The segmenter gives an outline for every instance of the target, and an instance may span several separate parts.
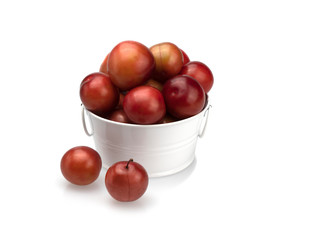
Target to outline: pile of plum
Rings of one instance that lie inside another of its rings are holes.
[[[195,115],[202,111],[206,103],[207,94],[213,86],[214,78],[212,73],[208,66],[201,62],[197,61],[190,61],[186,53],[174,44],[169,42],[159,43],[149,48],[139,42],[133,41],[123,41],[115,46],[105,58],[101,65],[99,72],[91,73],[83,79],[80,86],[80,97],[82,102],[86,109],[101,117],[111,120],[124,123],[143,124],[158,124],[171,122],[187,118]]]

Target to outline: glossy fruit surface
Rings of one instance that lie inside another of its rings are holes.
[[[82,102],[87,109],[99,115],[110,111],[114,109],[119,102],[119,92],[117,88],[113,84],[110,79],[108,75],[103,73],[97,72],[98,73],[93,73],[85,77],[81,83],[80,88],[80,97]]]
[[[109,58],[107,62],[107,71],[113,83],[121,90],[128,90],[132,88],[142,84],[149,79],[153,70],[155,66],[155,62],[153,56],[148,48],[142,44],[138,42],[132,41],[124,41],[115,46],[109,54]]]
[[[108,119],[114,121],[122,123],[130,123],[130,120],[126,114],[123,110],[124,109],[118,109],[114,111],[108,116]]]
[[[206,98],[204,90],[201,86],[196,80],[189,76],[185,75],[179,75],[169,80],[165,83],[162,91],[165,101],[168,112],[173,116],[179,119],[187,118],[195,115],[199,113],[204,107]]]
[[[107,64],[108,58],[110,53],[108,54],[107,55],[101,65],[99,71],[107,74],[108,72],[107,68]]]
[[[119,201],[125,202],[134,201],[140,198],[145,192],[148,186],[148,175],[146,171],[143,166],[136,162],[131,159],[128,161],[121,161],[114,164],[109,168],[106,174],[105,179],[105,184],[108,191],[111,196],[115,199]]]
[[[184,65],[188,63],[189,61],[190,63],[190,60],[187,54],[181,49],[179,50],[182,52],[183,58],[183,63]]]
[[[122,92],[120,92],[119,95],[119,101],[116,107],[116,109],[122,109],[123,107],[123,102],[125,94]]]
[[[174,117],[168,114],[166,114],[164,118],[159,122],[163,124],[165,123],[169,123],[177,121],[178,120]]]
[[[155,88],[159,90],[160,91],[162,91],[163,87],[163,84],[158,81],[151,79],[149,79],[145,84],[145,85],[154,87]]]
[[[212,87],[214,82],[214,78],[212,73],[208,66],[201,62],[197,61],[192,61],[183,66],[181,70],[180,74],[190,76],[197,80],[203,88],[206,93],[208,93]]]
[[[142,124],[149,124],[156,123],[164,117],[166,112],[166,108],[163,96],[159,90],[153,87],[149,86],[140,86],[131,90],[125,95],[123,103],[123,108],[128,117],[133,123]]]
[[[89,147],[83,146],[80,146],[69,149],[62,157],[60,165],[61,171],[64,177],[70,182],[77,185],[87,185],[93,182],[98,178],[102,165],[101,159],[99,154],[93,149]]]
[[[178,74],[180,71],[183,65],[183,57],[182,53],[178,47],[172,43],[168,42],[163,42],[165,43],[160,43],[153,46],[150,49],[154,57],[156,66],[154,71],[152,75],[153,78],[161,82],[165,82],[168,79]]]

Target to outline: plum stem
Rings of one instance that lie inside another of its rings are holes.
[[[126,169],[128,169],[129,163],[134,161],[133,160],[132,158],[127,162]]]

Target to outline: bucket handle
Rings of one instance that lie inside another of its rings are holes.
[[[89,120],[92,131],[90,133],[88,130],[86,121],[85,116],[85,109],[82,105],[82,110],[81,114],[82,118],[82,122],[84,130],[87,136],[89,136],[89,137],[93,135],[93,131],[91,119],[89,118],[91,120]]]
[[[209,111],[212,106],[213,105],[209,105],[205,112],[204,113],[203,117],[206,119],[204,121],[206,122],[203,123],[201,129],[200,127],[199,135],[198,133],[199,138],[202,138],[204,135],[207,125],[209,113]]]

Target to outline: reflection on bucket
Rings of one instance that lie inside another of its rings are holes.
[[[198,114],[186,119],[174,122],[161,124],[144,125],[121,123],[102,118],[83,108],[82,115],[83,126],[87,135],[93,136],[96,149],[101,156],[105,168],[109,167],[114,163],[120,161],[125,161],[132,158],[143,166],[147,170],[149,177],[159,177],[173,174],[182,170],[191,164],[195,157],[195,151],[198,137],[202,137],[205,131],[211,105],[207,104],[205,108]],[[87,114],[91,127],[92,132],[88,131],[85,119],[85,113]]]

